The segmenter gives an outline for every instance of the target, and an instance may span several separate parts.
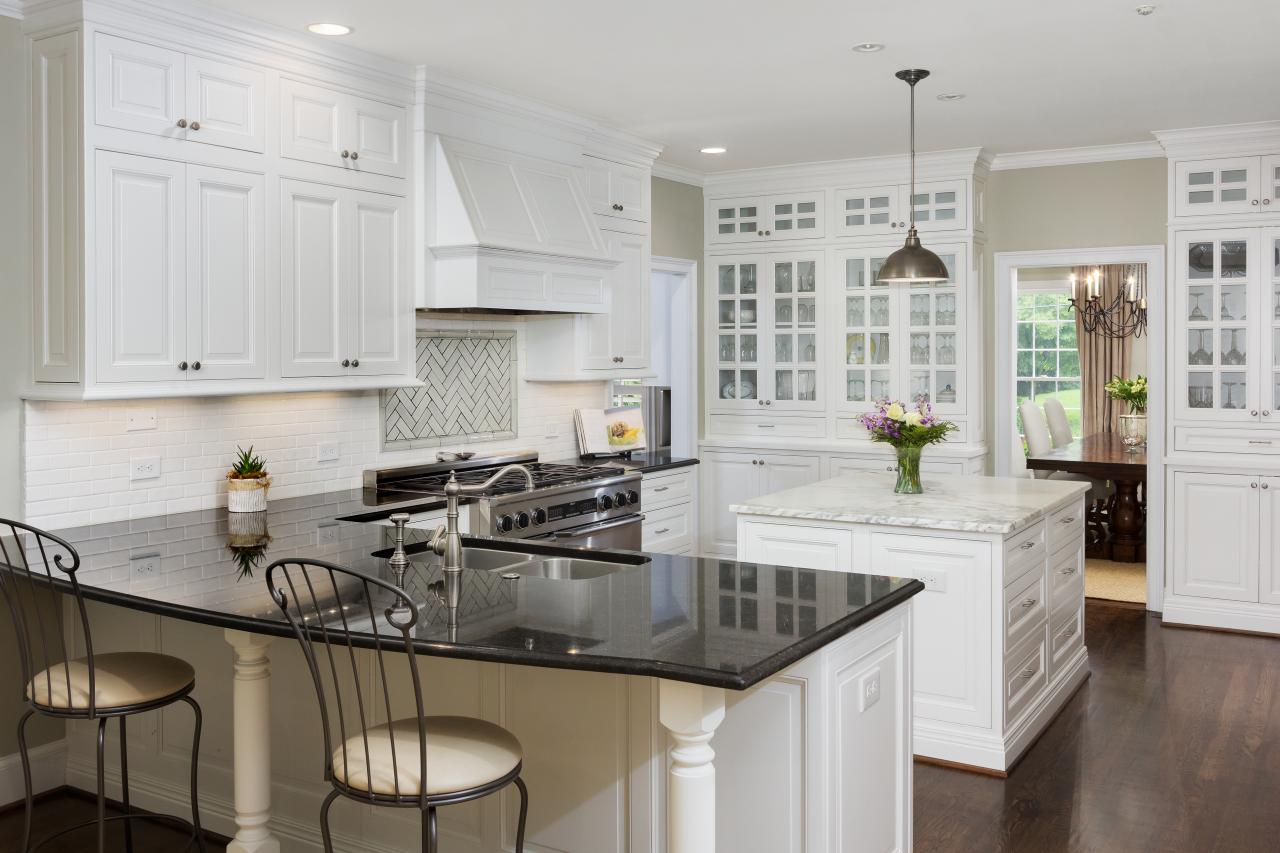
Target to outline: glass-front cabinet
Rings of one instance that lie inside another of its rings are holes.
[[[1275,159],[1249,156],[1179,162],[1175,168],[1175,211],[1178,216],[1218,215],[1260,212],[1263,208],[1263,187],[1274,193],[1274,184],[1265,180],[1263,174],[1264,159],[1268,161]]]
[[[887,399],[913,400],[924,395],[940,414],[964,414],[964,302],[960,294],[966,253],[963,246],[935,247],[951,274],[948,281],[935,284],[885,284],[875,281],[880,268],[895,247],[838,250],[834,255],[836,304],[830,309],[838,324],[837,338],[843,343],[843,363],[833,392],[842,411],[857,413],[867,412],[876,401]]]
[[[967,181],[955,180],[917,183],[913,197],[909,185],[868,186],[836,190],[834,198],[834,235],[840,237],[855,237],[905,233],[908,229],[913,208],[919,233],[963,230],[967,228]]]
[[[822,190],[805,193],[715,200],[708,205],[708,241],[714,243],[767,242],[785,240],[822,238],[825,234],[826,194]]]
[[[961,230],[967,227],[966,205],[967,191],[966,182],[962,180],[918,183],[912,203],[918,232],[922,234],[928,232]],[[904,187],[902,191],[904,199],[910,194],[910,187]]]
[[[899,222],[903,220],[899,186],[889,185],[838,190],[835,195],[835,204],[833,229],[835,236],[844,237],[872,236],[900,232]]]
[[[714,313],[716,339],[714,409],[744,411],[803,411],[823,409],[821,374],[822,341],[819,294],[823,273],[823,252],[775,254],[713,259],[716,290]]]

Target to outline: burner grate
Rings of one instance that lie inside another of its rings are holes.
[[[534,463],[527,465],[533,476],[535,488],[542,488],[576,482],[584,482],[612,475],[617,472],[607,468],[548,463]],[[435,474],[397,482],[394,486],[400,490],[413,490],[435,494],[442,494],[450,476],[449,472]],[[525,486],[525,480],[522,474],[512,471],[487,489],[482,494],[489,497],[523,491]],[[456,472],[457,481],[462,485],[477,485],[484,482],[493,474],[495,469],[474,468]]]

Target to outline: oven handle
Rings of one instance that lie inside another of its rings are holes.
[[[641,523],[645,518],[644,514],[637,513],[586,525],[576,528],[554,532],[547,535],[546,539],[550,541],[568,538],[577,538],[610,529],[630,524]]]

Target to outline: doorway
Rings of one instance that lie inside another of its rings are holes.
[[[1085,418],[1086,397],[1101,397],[1101,384],[1109,381],[1097,358],[1098,336],[1080,342],[1076,325],[1076,310],[1071,304],[1071,274],[1076,272],[1079,295],[1084,296],[1083,272],[1094,270],[1146,273],[1147,326],[1142,338],[1124,340],[1123,373],[1130,378],[1140,373],[1148,378],[1146,469],[1142,492],[1145,509],[1145,564],[1136,562],[1133,554],[1117,547],[1115,560],[1107,541],[1096,541],[1085,575],[1087,596],[1143,603],[1148,610],[1161,611],[1165,581],[1163,533],[1164,480],[1163,475],[1165,366],[1164,361],[1164,246],[1137,246],[996,253],[995,291],[995,468],[998,476],[1029,477],[1020,408],[1039,420],[1047,406],[1057,418],[1057,444],[1063,444],[1062,431],[1070,429],[1069,441],[1090,443],[1086,433],[1097,434],[1113,428],[1099,423],[1097,403],[1092,404],[1095,414]],[[1115,484],[1097,481],[1091,497],[1102,502],[1095,516],[1105,523]]]

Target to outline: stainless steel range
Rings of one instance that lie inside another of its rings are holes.
[[[536,452],[450,460],[427,465],[364,471],[364,485],[377,505],[393,505],[427,496],[443,496],[451,474],[464,486],[483,483],[505,465],[522,465],[531,473],[534,488],[527,491],[525,477],[514,471],[476,495],[466,508],[471,534],[541,540],[571,547],[641,549],[641,474],[624,472],[616,468],[538,462]]]

